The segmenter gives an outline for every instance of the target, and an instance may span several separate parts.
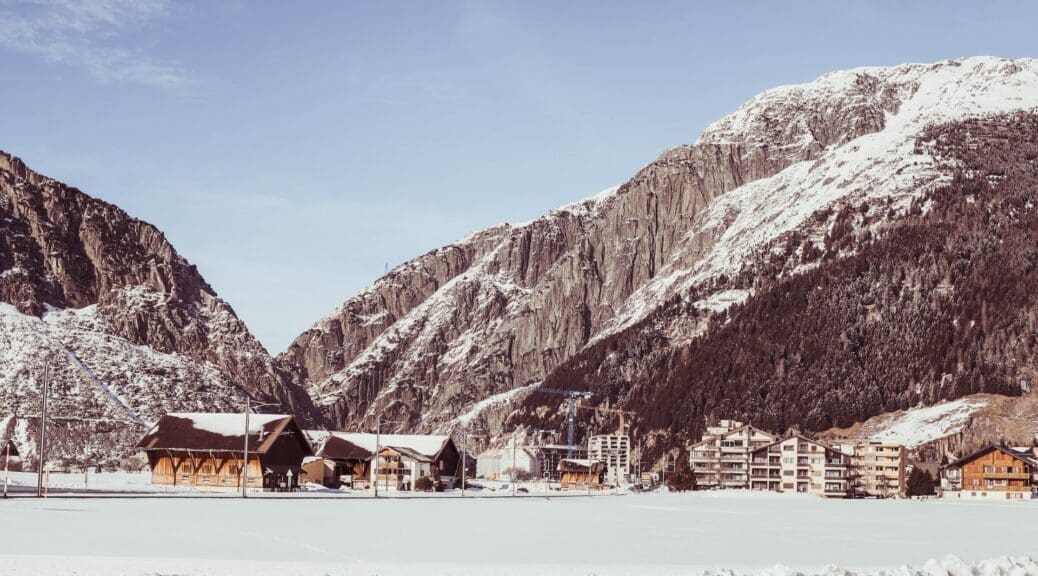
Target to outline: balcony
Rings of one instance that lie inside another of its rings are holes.
[[[1031,473],[1027,472],[983,472],[980,476],[984,479],[1012,479],[1031,480]]]

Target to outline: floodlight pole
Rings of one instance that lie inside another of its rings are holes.
[[[590,424],[589,422],[588,433],[588,446],[586,464],[587,462],[587,474],[586,478],[587,482],[587,494],[590,498],[591,494],[591,478],[593,467],[593,463],[591,457],[592,446],[591,443],[592,436],[590,432]]]
[[[512,465],[511,469],[510,478],[512,485],[512,497],[516,496],[516,465],[517,467],[516,458],[516,439],[513,431],[512,440]]]
[[[242,498],[247,498],[248,468],[249,434],[249,415],[251,411],[251,397],[246,394],[246,405],[244,417],[244,423],[245,427],[244,434],[243,464],[242,475]]]
[[[6,499],[8,496],[9,472],[9,467],[10,451],[11,441],[12,440],[8,439],[5,445],[5,454],[4,477],[4,486],[3,497]]]
[[[374,485],[374,497],[378,499],[378,461],[380,449],[380,429],[381,417],[379,414],[376,419],[376,439],[375,450],[373,454],[372,463],[373,467],[372,469]]]
[[[461,479],[462,477],[461,492],[461,497],[464,498],[465,497],[466,477],[466,470],[467,464],[465,450],[464,434],[461,439],[462,441],[462,454],[461,458],[462,468]]]
[[[42,392],[42,412],[40,438],[38,475],[37,490],[37,497],[43,497],[44,469],[46,465],[46,448],[47,450],[46,436],[48,409],[49,383],[49,363],[45,365]]]

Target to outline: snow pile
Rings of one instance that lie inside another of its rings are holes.
[[[950,554],[940,560],[930,559],[920,567],[906,565],[895,568],[857,571],[844,569],[834,565],[830,565],[821,570],[800,571],[781,565],[758,571],[744,571],[725,569],[702,571],[701,576],[881,576],[1028,576],[1038,574],[1038,562],[1029,557],[1001,557],[968,563]]]
[[[913,448],[920,445],[961,431],[973,414],[987,407],[988,401],[977,398],[962,398],[957,400],[927,407],[921,407],[895,413],[871,423],[867,423],[862,432],[867,440],[901,444],[909,448]]]

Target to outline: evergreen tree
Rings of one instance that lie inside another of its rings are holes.
[[[935,494],[935,481],[931,474],[916,465],[913,469],[907,481],[906,492],[907,496],[928,496]]]
[[[696,479],[690,465],[689,455],[687,451],[683,449],[679,453],[675,465],[674,471],[667,476],[667,485],[672,491],[683,492],[696,489]]]

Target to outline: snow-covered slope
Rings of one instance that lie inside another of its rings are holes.
[[[14,434],[30,461],[34,461],[44,366],[51,365],[52,449],[54,461],[65,459],[100,464],[116,460],[135,444],[146,424],[170,410],[238,408],[243,394],[284,405],[304,419],[319,418],[305,393],[292,383],[291,374],[274,361],[225,302],[220,299],[192,265],[179,255],[156,227],[131,217],[119,208],[30,170],[18,159],[0,151],[0,416],[10,417],[0,435]]]
[[[819,150],[818,155],[794,164],[771,177],[746,184],[717,198],[698,216],[660,273],[631,296],[598,337],[632,325],[675,293],[683,293],[721,275],[734,276],[753,259],[755,252],[804,225],[815,212],[835,206],[864,204],[878,210],[905,211],[913,199],[947,181],[948,171],[941,159],[916,152],[916,139],[924,128],[972,117],[1038,108],[1038,60],[1011,61],[997,58],[973,58],[929,65],[911,64],[890,68],[864,68],[827,74],[809,84],[776,88],[754,98],[737,111],[707,128],[696,145],[741,141],[747,133],[765,133],[775,125],[798,135],[794,147]],[[874,111],[880,130],[835,145],[810,127],[810,113],[828,108],[850,94],[860,94],[862,107]],[[768,148],[774,140],[764,137],[751,145]],[[857,91],[862,85],[871,87],[864,95]]]
[[[955,164],[916,142],[926,126],[1038,106],[1038,61],[980,57],[934,63],[864,68],[827,74],[812,82],[769,90],[707,128],[693,145],[673,147],[622,186],[522,225],[493,227],[401,266],[303,333],[280,358],[297,363],[322,409],[339,425],[369,424],[376,411],[407,422],[405,429],[445,429],[471,417],[478,403],[545,379],[561,364],[605,337],[635,326],[670,301],[687,301],[708,314],[720,311],[752,294],[752,265],[769,254],[782,254],[785,239],[795,234],[811,238],[820,251],[839,211],[860,205],[880,234],[885,220],[903,214],[915,199],[947,181]],[[699,335],[705,316],[667,328],[671,338]]]

